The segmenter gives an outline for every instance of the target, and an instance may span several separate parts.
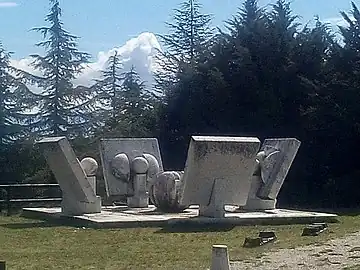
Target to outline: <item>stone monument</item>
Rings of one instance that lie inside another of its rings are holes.
[[[114,199],[123,197],[127,197],[127,203],[129,207],[141,208],[148,207],[149,203],[149,189],[156,179],[158,173],[163,171],[161,156],[157,139],[153,138],[117,138],[115,139],[102,139],[100,142],[100,151],[103,168],[107,196]]]
[[[225,205],[245,205],[247,200],[251,185],[251,177],[254,171],[256,164],[255,158],[260,148],[260,139],[252,137],[223,137],[201,136],[193,136],[191,139],[183,178],[182,180],[183,188],[181,188],[180,204],[185,205],[199,205],[199,215],[210,217],[225,217]]]
[[[62,191],[62,197],[61,210],[64,215],[74,216],[101,212],[101,199],[98,195],[97,197],[95,189],[96,185],[95,176],[98,165],[94,159],[90,158],[85,158],[80,163],[66,137],[51,137],[40,140],[38,143],[43,152],[47,162],[56,179],[59,184]]]
[[[252,178],[252,183],[248,198],[244,208],[246,210],[264,210],[275,209],[277,197],[287,175],[294,160],[300,146],[300,141],[294,138],[278,138],[274,139],[266,139],[263,144],[260,151],[256,156],[257,166],[255,172]]]
[[[30,218],[33,214],[60,218],[64,215],[71,216],[75,220],[99,227],[155,226],[182,224],[231,224],[235,225],[264,224],[275,224],[337,222],[337,215],[332,214],[284,209],[276,209],[276,199],[300,146],[300,141],[292,138],[266,139],[260,148],[260,139],[253,137],[229,137],[193,136],[191,139],[184,171],[164,171],[157,140],[149,138],[133,139],[103,139],[100,144],[101,157],[107,193],[109,197],[127,197],[127,205],[104,206],[101,212],[101,201],[95,191],[95,176],[98,166],[97,162],[91,158],[84,158],[80,163],[65,137],[45,138],[39,142],[46,158],[63,192],[62,208],[24,208],[22,214]],[[219,256],[222,247],[218,246],[212,266],[227,265],[225,256]],[[149,206],[149,199],[154,204]]]
[[[200,205],[200,215],[212,216],[208,209],[215,209],[215,195],[219,201],[223,200],[222,197],[227,198],[226,204],[234,204],[247,211],[268,210],[275,209],[277,197],[290,168],[300,146],[300,141],[293,138],[284,138],[266,139],[257,155],[249,159],[255,162],[254,168],[254,172],[251,177],[250,171],[244,172],[244,169],[250,167],[241,163],[236,164],[233,169],[243,173],[236,181],[234,177],[235,173],[229,176],[230,168],[222,171],[215,167],[214,164],[220,164],[215,159],[214,154],[209,154],[217,148],[210,144],[214,137],[193,137],[189,150],[188,161],[189,165],[185,168],[185,174],[189,181],[205,181],[203,182],[198,182],[199,187],[194,183],[184,192],[185,179],[184,172],[166,172],[160,173],[153,184],[150,189],[150,198],[154,205],[160,210],[166,212],[180,212],[195,202],[187,201],[187,204],[180,198],[190,196],[183,193],[186,192],[206,197],[205,195],[201,195],[201,186],[209,187],[220,190],[215,194],[211,194],[212,198],[208,206]],[[236,202],[232,197],[228,198],[232,191],[225,190],[229,185],[226,181],[232,181],[233,185],[241,185],[241,189],[235,190],[241,198]],[[236,138],[216,137],[219,141],[218,144],[226,142]],[[222,181],[226,187],[216,187],[215,179],[226,179]],[[199,168],[200,160],[203,156],[210,160],[203,161],[201,173]],[[224,161],[219,156],[223,157],[225,152],[217,151],[218,160]],[[200,140],[203,140],[203,146],[197,146],[199,150],[194,150],[194,144],[200,145]],[[210,181],[217,174],[212,186],[203,179]],[[206,173],[206,166],[208,165],[208,173],[216,171],[212,176]],[[230,163],[222,164],[220,168],[227,168],[231,162]],[[201,158],[192,157],[196,152]],[[239,136],[238,140],[248,140],[248,138],[240,138]],[[197,174],[194,173],[194,167],[197,171]],[[194,201],[199,200],[199,198],[194,198]],[[250,150],[253,149],[249,143]],[[199,154],[202,150],[203,154]]]

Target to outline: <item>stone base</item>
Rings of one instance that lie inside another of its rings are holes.
[[[168,225],[186,224],[193,225],[213,224],[226,225],[270,225],[293,224],[307,224],[317,222],[337,222],[337,215],[324,213],[281,209],[268,210],[255,212],[236,211],[236,207],[228,206],[225,207],[226,211],[224,218],[211,218],[198,216],[199,211],[197,206],[193,206],[180,213],[164,213],[158,212],[154,206],[150,206],[147,208],[130,208],[125,206],[102,207],[101,213],[88,214],[73,216],[65,215],[61,213],[61,208],[23,208],[23,216],[29,218],[52,219],[60,220],[62,222],[76,226],[84,226],[100,228],[133,227],[160,227]]]
[[[128,197],[127,200],[127,205],[132,208],[147,208],[149,205],[149,198],[148,196],[144,196],[140,197],[132,196],[134,197]]]
[[[241,208],[248,211],[269,210],[275,209],[277,200],[263,200],[259,198],[249,198],[247,201],[246,205]]]
[[[71,200],[66,201],[68,200],[63,199],[61,203],[61,209],[62,215],[67,216],[76,216],[86,214],[90,214],[101,213],[102,209],[101,204],[101,197],[97,196],[95,202],[83,202]]]
[[[225,218],[226,212],[223,206],[219,206],[212,205],[208,206],[200,206],[199,211],[199,216],[203,217],[214,218]]]

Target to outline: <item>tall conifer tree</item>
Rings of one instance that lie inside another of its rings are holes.
[[[62,11],[59,4],[59,0],[50,0],[51,7],[50,12],[45,19],[49,26],[34,28],[33,30],[41,33],[45,40],[35,45],[44,48],[46,52],[44,56],[36,54],[30,56],[34,59],[33,66],[42,72],[42,77],[34,77],[35,81],[43,90],[39,96],[39,110],[37,122],[38,127],[37,131],[41,134],[62,135],[74,136],[76,134],[87,134],[91,129],[93,121],[91,111],[94,100],[91,93],[87,87],[74,87],[72,82],[82,70],[89,57],[88,53],[80,52],[77,48],[76,37],[64,29],[61,19]]]

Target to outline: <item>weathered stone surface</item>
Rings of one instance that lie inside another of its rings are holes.
[[[256,163],[255,157],[260,147],[260,142],[258,138],[236,137],[193,136],[190,142],[186,164],[184,172],[182,194],[179,202],[184,205],[196,204],[200,205],[200,212],[207,216],[220,216],[224,214],[223,209],[225,204],[240,205],[245,205],[251,185],[251,177],[254,171]]]
[[[259,189],[262,185],[263,183],[260,175],[253,175],[252,178],[251,188],[250,189],[248,198],[246,203],[243,207],[244,210],[268,210],[275,209],[277,201],[276,199],[262,199],[257,196],[257,193]]]
[[[261,151],[264,151],[266,157],[261,165],[261,177],[264,184],[260,188],[257,193],[257,196],[263,199],[276,199],[286,177],[293,162],[300,146],[301,142],[294,138],[281,138],[279,139],[266,139],[262,147]]]
[[[229,258],[228,249],[226,245],[213,245],[212,250],[212,257],[211,266],[210,270],[229,270],[230,268],[230,263]]]
[[[153,184],[156,179],[158,173],[162,171],[162,170],[160,167],[159,161],[158,161],[154,155],[148,154],[143,154],[143,157],[147,160],[148,164],[148,168],[147,173],[148,180],[149,185]]]
[[[338,215],[324,213],[297,211],[293,210],[279,209],[260,211],[243,211],[239,212],[235,211],[236,207],[230,206],[225,207],[227,211],[224,218],[211,218],[199,216],[198,207],[192,206],[179,213],[162,213],[158,211],[155,206],[150,206],[146,209],[142,208],[130,208],[127,206],[104,206],[102,213],[92,214],[87,214],[75,217],[79,224],[83,221],[88,222],[99,227],[135,227],[152,226],[156,227],[163,226],[176,226],[201,225],[206,226],[210,224],[229,225],[263,225],[310,224],[314,222],[338,222]],[[41,217],[45,218],[52,217],[61,217],[61,208],[24,208],[22,214],[26,217]]]
[[[144,208],[148,207],[149,203],[149,197],[146,184],[147,178],[145,174],[138,174],[133,177],[133,188],[134,192],[133,196],[127,198],[127,203],[129,207],[140,208]]]
[[[82,159],[80,163],[84,171],[87,176],[92,176],[96,175],[96,173],[98,169],[98,165],[97,161],[93,158],[89,157],[86,157]]]
[[[187,206],[180,205],[179,201],[180,197],[180,193],[182,172],[169,171],[167,172],[163,172],[158,175],[156,180],[152,186],[151,186],[149,191],[151,200],[154,205],[160,210],[164,212],[180,212],[184,210]]]
[[[96,194],[96,174],[98,169],[98,165],[97,161],[93,158],[89,157],[86,157],[82,159],[80,163],[86,175],[89,182],[93,189],[95,194]]]
[[[97,196],[82,167],[66,137],[54,137],[50,138],[45,138],[38,142],[43,152],[48,164],[60,186],[63,194],[62,209],[63,213],[69,215],[80,215],[90,213],[99,213],[101,210],[101,198]]]
[[[149,168],[149,164],[147,160],[143,157],[136,157],[131,163],[131,167],[133,172],[132,181],[133,189],[134,193],[133,196],[127,198],[127,203],[129,207],[139,207],[141,208],[148,207],[149,199],[148,193],[147,190],[147,176],[146,174]]]
[[[145,158],[148,164],[147,177],[147,184],[152,182],[158,171],[163,171],[161,156],[157,138],[116,138],[114,139],[102,139],[100,143],[100,151],[104,177],[107,194],[110,197],[115,196],[134,195],[134,190],[131,181],[131,173],[132,163],[135,158],[140,157]]]
[[[257,160],[257,167],[253,176],[251,187],[246,205],[244,207],[245,210],[258,210],[275,209],[278,194],[300,146],[300,141],[292,138],[279,138],[277,139],[269,139],[265,140],[256,158]]]

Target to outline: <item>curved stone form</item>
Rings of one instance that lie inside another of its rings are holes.
[[[300,146],[301,142],[294,138],[280,138],[278,139],[266,139],[263,144],[256,158],[257,163],[257,167],[252,178],[252,183],[248,198],[244,208],[246,210],[268,210],[275,209],[278,195]]]
[[[127,155],[123,153],[121,153],[114,156],[110,163],[111,172],[115,179],[122,182],[127,183],[130,181],[130,163],[129,159]]]
[[[87,176],[95,176],[97,172],[99,166],[98,165],[97,161],[93,158],[89,157],[86,157],[82,159],[80,163],[84,171]]]
[[[159,170],[159,164],[157,160],[153,155],[149,154],[145,154],[141,155],[138,153],[131,152],[132,155],[128,155],[125,153],[121,153],[117,154],[110,160],[111,176],[115,179],[120,183],[127,183],[127,203],[129,207],[148,207],[149,201],[149,197],[148,188],[153,181],[152,179],[158,174]],[[119,193],[122,191],[120,189]]]
[[[98,165],[97,161],[93,158],[89,157],[86,157],[81,160],[80,164],[84,171],[90,184],[92,187],[96,195],[96,174],[99,166]]]
[[[150,186],[155,182],[157,175],[161,170],[159,162],[154,155],[148,154],[144,153],[146,154],[141,155],[147,160],[149,167],[147,173],[147,181],[149,186]]]
[[[102,139],[100,142],[100,150],[103,173],[105,181],[106,192],[107,196],[114,200],[133,196],[135,193],[133,180],[135,176],[132,163],[133,160],[138,157],[144,158],[148,164],[148,168],[146,174],[146,181],[147,190],[154,181],[158,172],[162,172],[163,168],[159,146],[156,138],[115,138],[111,139]]]
[[[157,177],[154,183],[150,188],[149,192],[152,203],[160,210],[166,212],[180,212],[184,210],[187,206],[180,204],[181,185],[181,181],[183,172],[168,171],[167,172],[163,172],[157,175]]]

